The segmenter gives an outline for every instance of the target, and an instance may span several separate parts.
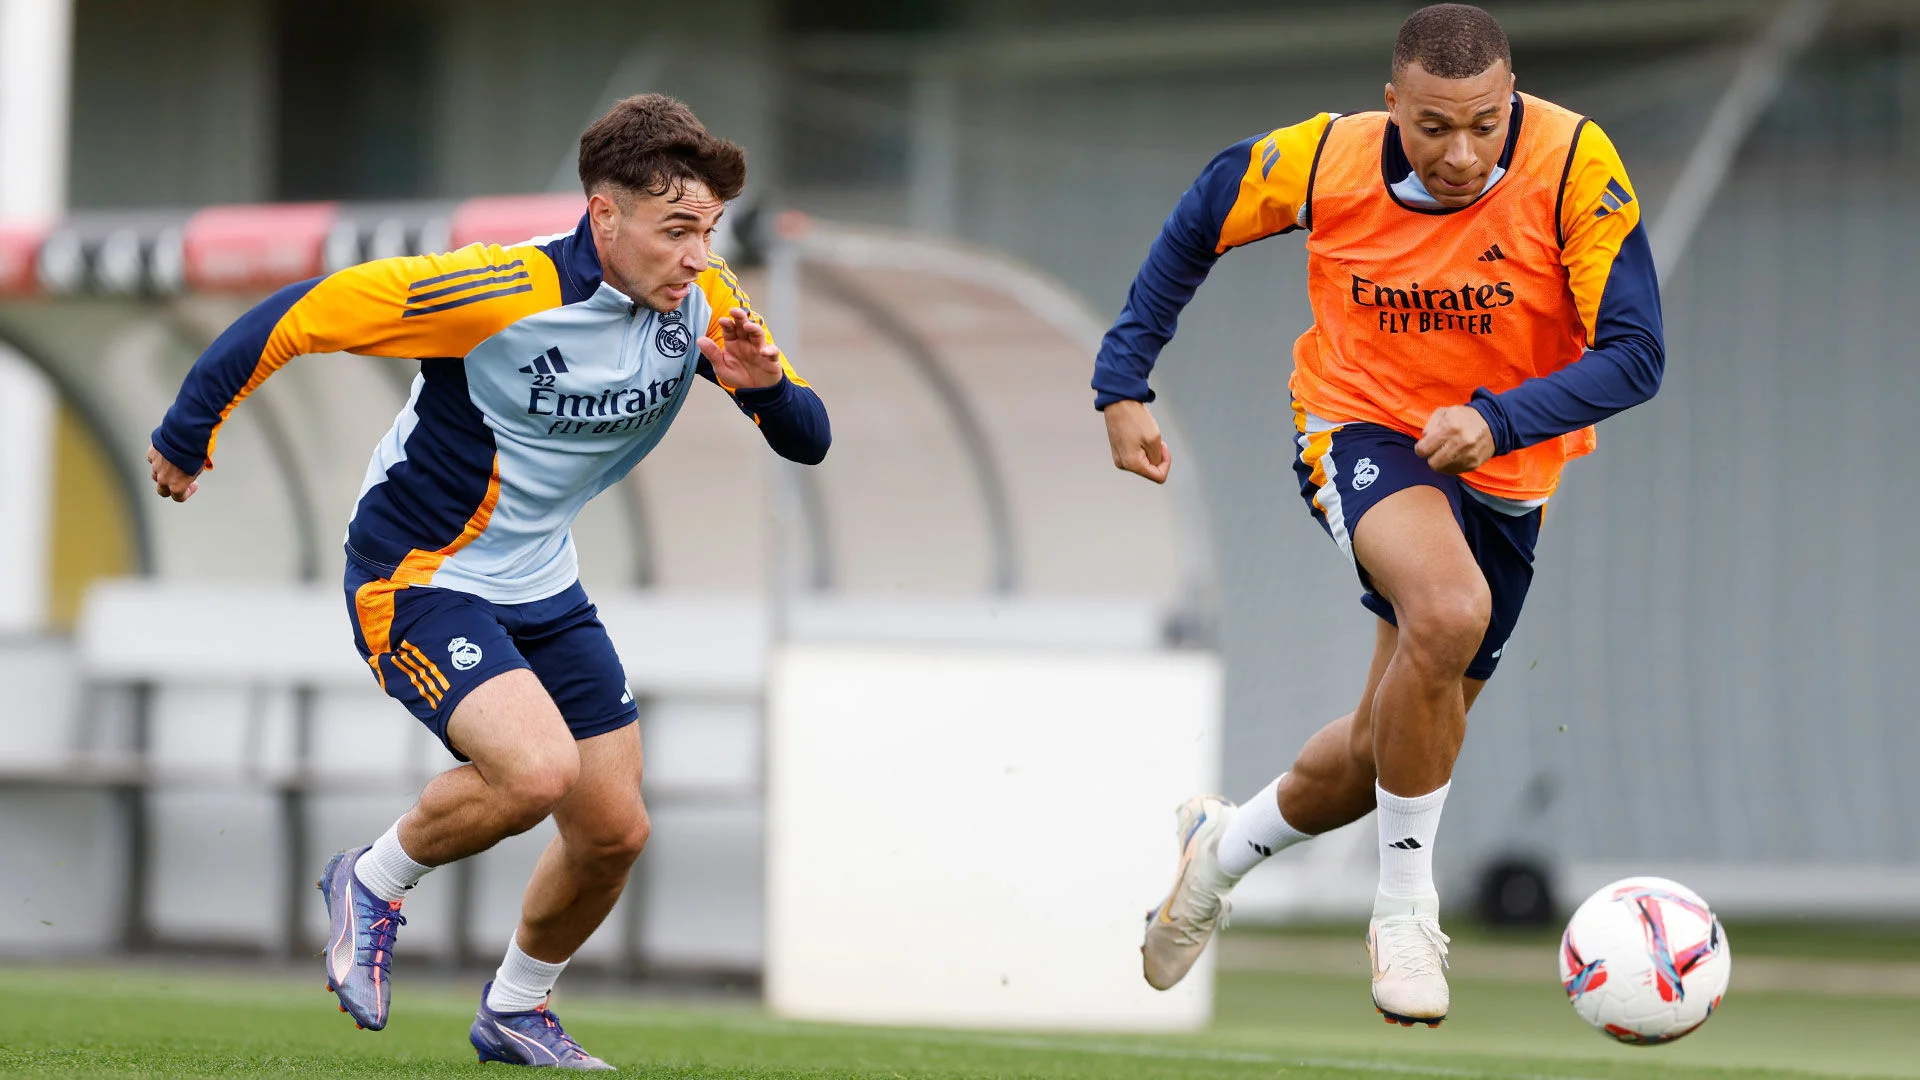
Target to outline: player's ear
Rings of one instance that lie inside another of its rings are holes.
[[[1398,119],[1395,115],[1397,98],[1393,82],[1389,81],[1385,86],[1384,93],[1385,106],[1391,120],[1398,124]]]
[[[619,204],[604,187],[593,192],[589,198],[588,212],[594,232],[607,239],[612,239],[617,233],[622,214]]]

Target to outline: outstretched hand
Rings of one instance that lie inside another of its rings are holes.
[[[151,476],[158,495],[170,498],[176,502],[184,502],[198,490],[198,485],[193,476],[183,471],[150,445],[147,454]]]
[[[701,353],[713,368],[718,381],[730,387],[756,389],[776,385],[784,375],[779,349],[747,309],[736,306],[717,320],[725,345],[710,337],[703,336],[697,341]]]
[[[1443,407],[1431,414],[1414,449],[1436,472],[1457,475],[1479,468],[1494,456],[1495,446],[1493,436],[1486,420],[1479,411],[1468,405]]]
[[[1103,411],[1115,468],[1134,473],[1160,484],[1164,484],[1170,471],[1170,454],[1157,423],[1143,401],[1123,400],[1108,405]]]

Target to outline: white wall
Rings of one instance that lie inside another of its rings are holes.
[[[46,223],[58,217],[65,205],[71,6],[68,0],[0,0],[0,163],[0,222]],[[52,447],[55,398],[49,383],[9,350],[0,349],[0,462],[5,462],[10,484],[4,511],[0,511],[0,622],[0,634],[37,630],[45,618],[52,483]]]
[[[1212,967],[1206,960],[1176,989],[1161,994],[1145,985],[1139,951],[1144,913],[1161,900],[1177,860],[1170,810],[1217,782],[1219,753],[1218,661],[1208,653],[797,644],[777,653],[769,687],[768,844],[766,993],[770,1007],[783,1015],[843,1021],[1030,1028],[1182,1030],[1203,1026],[1211,1015]]]

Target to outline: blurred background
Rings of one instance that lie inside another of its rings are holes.
[[[704,22],[685,6],[649,2],[0,0],[0,453],[10,485],[0,521],[0,955],[194,948],[280,956],[310,952],[322,926],[309,884],[326,851],[376,835],[450,758],[365,677],[339,609],[340,540],[369,451],[405,399],[411,364],[341,355],[297,360],[237,412],[199,496],[178,508],[145,487],[145,442],[199,349],[272,285],[366,258],[569,229],[581,205],[572,160],[578,133],[617,97],[663,90],[750,151],[751,181],[720,244],[835,418],[833,455],[813,473],[777,467],[717,394],[698,394],[658,453],[586,511],[575,530],[584,570],[644,699],[655,838],[628,898],[588,959],[621,970],[755,976],[763,959],[765,657],[775,641],[848,639],[1211,653],[1222,663],[1220,782],[1242,800],[1283,769],[1307,734],[1354,706],[1374,636],[1349,566],[1302,510],[1291,468],[1288,347],[1309,322],[1301,243],[1285,237],[1230,254],[1201,291],[1155,374],[1177,476],[1165,490],[1112,471],[1088,383],[1092,353],[1165,214],[1219,148],[1316,113],[1378,109],[1394,32],[1413,4],[1112,0],[741,0]],[[1656,401],[1610,422],[1549,509],[1528,613],[1472,719],[1437,858],[1446,903],[1497,921],[1546,922],[1612,877],[1661,872],[1747,919],[1920,919],[1920,695],[1910,674],[1920,573],[1905,540],[1920,522],[1910,465],[1919,458],[1914,169],[1920,162],[1920,4],[1904,0],[1546,0],[1488,5],[1511,35],[1520,87],[1595,118],[1631,169],[1661,263],[1668,342],[1667,383]],[[406,948],[459,963],[495,955],[543,834],[533,834],[422,884]],[[1373,893],[1371,821],[1273,860],[1242,886],[1240,918],[1279,925],[1364,913]]]

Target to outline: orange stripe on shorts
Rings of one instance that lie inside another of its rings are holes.
[[[436,664],[431,660],[416,646],[410,642],[403,642],[402,646],[433,680],[437,681],[442,691],[450,690],[450,684],[438,668]]]

